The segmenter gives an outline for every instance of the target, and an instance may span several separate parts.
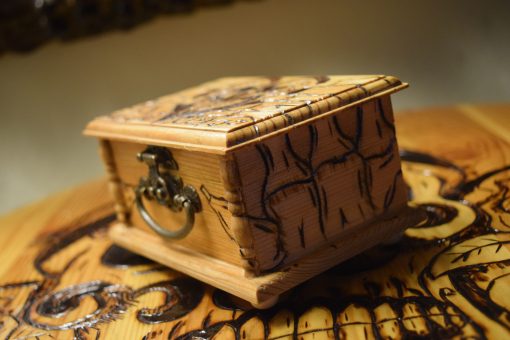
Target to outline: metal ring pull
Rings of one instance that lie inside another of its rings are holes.
[[[185,237],[192,230],[195,219],[195,214],[201,210],[200,200],[197,192],[191,185],[183,185],[181,178],[170,173],[170,170],[178,170],[178,166],[168,149],[151,146],[137,156],[138,160],[147,164],[149,169],[149,173],[147,177],[141,177],[138,185],[135,190],[136,200],[136,205],[141,217],[151,229],[164,238],[175,239],[180,239]],[[148,200],[155,200],[161,205],[165,206],[173,211],[178,212],[184,209],[186,216],[186,222],[178,230],[169,230],[163,227],[153,219],[148,212],[143,202],[144,197]]]
[[[177,239],[181,239],[185,237],[191,231],[194,224],[194,216],[195,212],[193,207],[191,203],[187,200],[183,202],[183,207],[186,213],[186,221],[184,225],[177,230],[169,230],[159,225],[150,215],[145,208],[142,199],[142,195],[138,189],[136,195],[136,204],[141,217],[146,222],[148,226],[158,234],[166,238]]]

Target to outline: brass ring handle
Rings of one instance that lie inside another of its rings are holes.
[[[193,206],[189,200],[185,200],[182,205],[186,213],[186,221],[184,225],[177,230],[169,230],[159,225],[150,215],[147,211],[143,203],[141,190],[136,190],[136,205],[141,217],[147,224],[151,229],[161,236],[166,238],[175,239],[181,239],[185,237],[192,229],[194,224],[195,216],[195,210]]]
[[[148,167],[148,175],[140,178],[139,184],[135,189],[136,204],[139,214],[151,229],[164,238],[173,239],[180,239],[185,237],[192,230],[195,219],[195,213],[199,213],[202,209],[199,196],[194,187],[190,185],[185,185],[180,177],[171,173],[178,171],[178,165],[169,150],[161,147],[150,146],[142,152],[137,155],[139,161],[145,163]],[[179,212],[184,209],[186,214],[186,222],[177,230],[169,230],[159,225],[149,214],[144,205],[143,198],[163,206],[174,212]]]

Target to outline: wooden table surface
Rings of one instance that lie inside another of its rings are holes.
[[[104,179],[89,183],[18,210],[0,219],[0,339],[169,339],[218,338],[284,339],[359,338],[375,339],[409,337],[510,339],[510,105],[464,106],[423,110],[397,115],[397,127],[405,177],[415,204],[426,209],[428,218],[425,223],[408,229],[404,238],[395,245],[375,248],[295,288],[274,307],[263,311],[250,309],[229,295],[112,245],[105,232],[113,218],[110,200]]]

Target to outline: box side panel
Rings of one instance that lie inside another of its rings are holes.
[[[341,237],[343,233],[370,222],[379,216],[393,214],[404,207],[407,201],[406,187],[402,177],[390,98],[385,96],[324,117],[309,124],[289,129],[284,133],[235,151],[234,156],[239,170],[244,218],[252,231],[255,251],[259,268],[266,271],[283,264],[289,263]]]
[[[121,179],[119,178],[116,165],[113,156],[113,152],[110,141],[101,139],[99,141],[99,149],[102,160],[107,174],[108,182],[108,187],[111,194],[114,202],[114,206],[116,217],[119,222],[126,223],[128,214],[127,205],[125,201],[125,197],[123,192]]]
[[[212,154],[183,150],[169,149],[179,168],[174,174],[180,176],[185,185],[191,185],[195,188],[199,195],[203,211],[195,214],[195,222],[192,230],[184,239],[167,241],[233,264],[240,265],[244,263],[241,258],[239,247],[231,231],[232,217],[228,209],[228,203],[225,198],[225,189],[222,178],[222,156]],[[124,142],[110,141],[111,152],[117,173],[118,181],[125,207],[127,223],[150,233],[155,234],[141,217],[135,203],[135,189],[139,182],[141,176],[148,176],[148,168],[145,163],[138,161],[136,155],[145,149],[146,145]],[[148,201],[144,199],[144,204],[151,217],[163,227],[173,230],[177,229],[185,223],[186,217],[184,212],[174,212],[168,208],[160,205],[154,201]]]

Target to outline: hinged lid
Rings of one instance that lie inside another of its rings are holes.
[[[88,124],[84,134],[101,138],[119,140],[220,153],[283,129],[300,124],[309,119],[380,96],[395,92],[408,86],[396,78],[388,76],[366,75],[362,76],[315,76],[261,77],[240,77],[222,78],[166,96],[114,112],[110,115],[97,118]]]

